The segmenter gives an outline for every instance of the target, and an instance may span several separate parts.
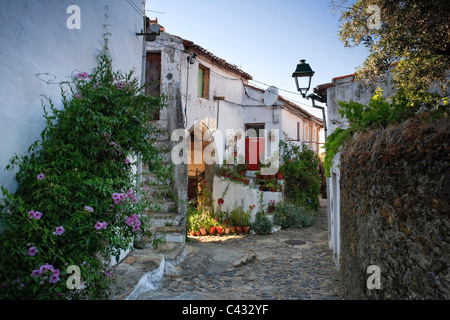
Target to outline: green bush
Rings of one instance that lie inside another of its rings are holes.
[[[305,208],[297,206],[291,203],[281,202],[276,207],[274,215],[274,224],[279,225],[283,228],[293,228],[308,227],[312,225],[314,221],[315,217],[314,212],[310,209]]]
[[[34,143],[28,150],[28,155],[14,157],[8,168],[18,166],[19,170],[16,176],[18,190],[13,194],[2,188],[4,197],[0,209],[0,216],[4,221],[4,229],[0,237],[0,299],[104,299],[109,297],[115,279],[109,264],[111,256],[119,257],[120,250],[128,249],[136,236],[149,237],[148,222],[141,214],[148,204],[144,199],[140,199],[144,192],[135,186],[131,159],[140,157],[154,173],[161,173],[164,169],[158,150],[152,143],[154,128],[150,125],[151,113],[161,107],[161,98],[141,96],[138,80],[132,77],[132,73],[124,74],[112,71],[112,65],[105,39],[105,45],[100,55],[99,66],[90,74],[80,72],[69,86],[69,93],[61,89],[63,108],[58,111],[49,99],[50,111],[44,106],[46,126],[41,135],[41,140]],[[70,265],[80,266],[82,289],[69,289],[66,281],[72,273],[67,270]]]
[[[284,190],[285,199],[290,202],[297,205],[317,210],[319,206],[319,199],[321,178],[319,170],[319,158],[317,154],[305,144],[297,145],[287,142],[281,141],[280,145],[282,152],[282,171],[283,169],[285,183]]]
[[[272,231],[273,224],[269,219],[267,216],[260,212],[258,212],[255,217],[255,221],[253,223],[251,227],[253,231],[257,234],[266,235],[266,234],[270,234]]]
[[[347,102],[343,101],[338,102],[340,107],[338,111],[341,117],[348,119],[349,123],[349,127],[345,129],[338,128],[329,136],[325,145],[326,153],[324,163],[325,175],[329,177],[333,159],[339,151],[340,147],[346,144],[352,137],[355,132],[376,128],[384,128],[391,124],[399,123],[408,119],[419,115],[425,118],[434,119],[444,117],[448,117],[448,112],[449,108],[448,97],[442,98],[442,105],[433,105],[431,102],[433,94],[427,93],[422,95],[422,101],[429,101],[420,104],[407,94],[401,89],[388,99],[383,96],[382,90],[378,88],[367,105],[351,101]]]

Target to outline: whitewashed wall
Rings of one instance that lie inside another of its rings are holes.
[[[113,68],[127,72],[135,68],[135,76],[140,76],[142,64],[142,51],[143,39],[135,34],[143,29],[142,15],[126,1],[108,0],[2,0],[0,14],[0,108],[0,183],[13,192],[17,188],[14,179],[15,171],[3,171],[4,167],[9,163],[9,159],[16,153],[20,155],[24,154],[31,143],[40,138],[40,134],[44,126],[43,111],[41,104],[42,95],[50,97],[58,108],[62,107],[60,100],[60,87],[54,83],[71,80],[71,74],[75,71],[91,72],[97,63],[97,56],[102,48],[106,9],[108,5],[108,30],[111,34],[109,46],[113,61]],[[71,4],[80,7],[80,29],[68,29],[67,22],[74,12],[67,13],[67,9]],[[142,0],[132,0],[138,8],[142,8]],[[40,79],[35,75],[40,74]]]

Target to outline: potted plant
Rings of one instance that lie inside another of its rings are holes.
[[[254,204],[249,206],[249,210],[247,211],[243,211],[242,220],[243,231],[246,233],[249,233],[250,231],[250,222],[251,214],[252,210],[256,207]]]
[[[268,208],[269,212],[270,213],[275,211],[275,200],[270,200],[268,204]]]

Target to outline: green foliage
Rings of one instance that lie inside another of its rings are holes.
[[[321,178],[319,172],[319,159],[316,153],[305,144],[301,145],[301,146],[290,143],[291,142],[280,141],[280,146],[282,150],[282,158],[284,178],[285,183],[284,190],[286,200],[300,206],[302,206],[317,210],[319,205],[320,183]]]
[[[156,129],[150,125],[151,113],[162,106],[161,98],[142,96],[138,81],[131,75],[112,71],[112,65],[105,39],[105,46],[100,55],[99,64],[92,74],[80,73],[69,85],[71,96],[61,88],[63,108],[58,110],[49,99],[49,109],[44,107],[46,126],[41,135],[41,139],[30,146],[27,155],[15,156],[8,168],[18,166],[19,170],[16,176],[18,188],[14,195],[3,188],[4,203],[0,205],[0,215],[4,220],[5,228],[0,237],[0,299],[107,299],[115,279],[109,266],[111,256],[119,257],[120,250],[128,249],[136,236],[150,237],[148,221],[141,213],[149,204],[145,200],[145,191],[135,186],[136,177],[132,172],[132,159],[141,158],[151,171],[161,175],[166,174],[159,151],[152,143]],[[69,276],[66,269],[71,265],[80,266],[83,289],[68,289],[66,282]],[[46,264],[51,265],[50,271],[46,270]]]
[[[330,178],[330,173],[331,167],[333,163],[333,159],[339,151],[340,147],[344,145],[352,136],[352,131],[350,128],[344,129],[340,128],[336,128],[336,129],[328,138],[324,146],[326,150],[325,156],[323,164],[325,171],[325,176]]]
[[[307,227],[311,226],[314,221],[315,217],[314,213],[311,209],[297,206],[297,205],[287,202],[280,202],[276,207],[274,215],[274,224],[280,225],[283,228],[294,228]]]
[[[270,234],[272,230],[273,225],[272,223],[267,216],[260,212],[258,212],[255,217],[255,221],[253,223],[251,227],[253,231],[257,234],[264,235]]]
[[[399,123],[415,115],[422,110],[415,104],[403,90],[400,90],[388,100],[384,97],[381,89],[377,89],[367,105],[351,101],[350,102],[340,101],[339,104],[340,107],[338,111],[341,116],[349,120],[349,127],[345,129],[338,128],[329,136],[325,145],[326,153],[324,163],[324,167],[326,171],[326,176],[330,177],[330,169],[332,165],[332,160],[339,150],[339,148],[349,141],[353,134],[358,131],[376,128],[385,128],[390,124]],[[446,105],[441,108],[435,110],[428,116],[433,117],[439,117],[445,115],[445,111]]]
[[[450,69],[450,44],[448,14],[448,1],[444,0],[429,1],[425,0],[412,0],[407,2],[398,0],[358,0],[351,4],[345,1],[335,1],[335,9],[341,11],[339,36],[341,41],[348,47],[363,45],[369,49],[369,55],[356,74],[357,79],[366,84],[373,84],[386,80],[387,71],[392,70],[393,74],[392,80],[398,89],[403,89],[415,103],[431,103],[436,105],[440,99],[445,96],[445,92],[448,88],[448,81],[446,77],[446,71]],[[374,11],[370,10],[368,6],[378,6],[380,27],[375,29],[370,23],[376,16]],[[438,84],[440,91],[437,95],[431,95],[427,93],[434,84]]]

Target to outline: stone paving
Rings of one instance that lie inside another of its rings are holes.
[[[160,290],[143,293],[139,296],[138,300],[283,300],[339,300],[343,299],[342,291],[339,284],[338,275],[327,240],[326,200],[321,200],[321,207],[313,225],[307,228],[281,230],[270,235],[239,235],[191,237],[187,245],[188,255],[172,274],[165,275]]]

